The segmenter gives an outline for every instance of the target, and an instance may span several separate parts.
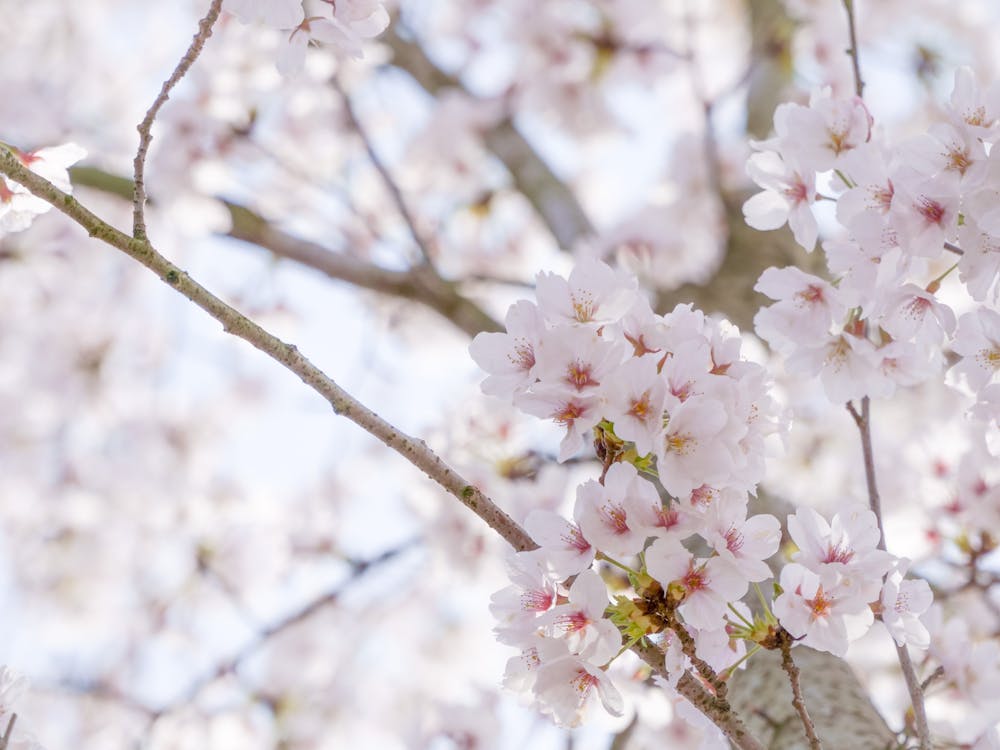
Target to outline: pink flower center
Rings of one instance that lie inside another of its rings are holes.
[[[594,299],[592,294],[586,291],[578,291],[570,295],[575,317],[577,321],[583,323],[592,321],[597,310],[598,306]]]
[[[914,297],[906,307],[904,314],[908,317],[915,319],[922,319],[927,311],[931,306],[931,302],[925,298],[921,297]]]
[[[967,149],[959,146],[956,144],[943,155],[947,160],[946,169],[957,172],[964,176],[967,170],[972,164],[972,160]]]
[[[532,590],[523,592],[521,598],[521,607],[523,611],[538,612],[543,612],[548,610],[553,603],[554,599],[554,592],[542,590]]]
[[[825,145],[836,155],[840,155],[843,152],[851,149],[854,146],[848,141],[849,129],[845,123],[836,129],[832,128],[828,129],[828,140]]]
[[[685,434],[675,434],[665,436],[665,450],[669,453],[674,453],[681,456],[690,454],[697,443],[692,436]]]
[[[648,389],[637,399],[632,401],[630,409],[627,413],[632,416],[641,421],[645,421],[649,413],[650,407],[650,393]]]
[[[837,545],[829,547],[826,555],[822,562],[827,563],[840,563],[847,564],[853,559],[854,551],[850,547]]]
[[[914,205],[918,212],[924,217],[928,224],[932,224],[943,225],[946,212],[945,206],[935,200],[922,195]]]
[[[802,180],[798,179],[785,188],[783,192],[786,198],[795,206],[808,201],[809,193],[808,188]]]
[[[825,300],[824,290],[821,286],[814,284],[810,284],[804,289],[796,294],[796,298],[809,305],[822,304]]]
[[[561,538],[567,545],[571,549],[573,549],[580,553],[583,553],[589,550],[591,546],[584,537],[580,529],[574,524],[570,524],[568,532],[562,535]]]
[[[984,127],[988,125],[986,112],[984,106],[979,106],[966,111],[963,116],[964,121],[971,126],[980,127]]]
[[[886,187],[876,186],[872,186],[869,190],[869,196],[871,204],[883,213],[887,212],[890,208],[894,193],[894,188],[891,180],[889,180]]]
[[[829,616],[834,600],[826,595],[820,585],[813,599],[805,600],[811,611],[811,619],[815,620],[819,618]]]
[[[559,616],[554,624],[566,633],[572,633],[577,632],[585,628],[592,622],[584,611],[580,610]]]
[[[741,531],[733,524],[727,531],[725,535],[727,549],[731,552],[735,554],[742,548],[745,538]]]
[[[509,358],[517,367],[517,368],[526,372],[530,370],[536,363],[533,347],[528,343],[522,339],[517,342],[514,347],[513,353]]]
[[[592,378],[592,364],[576,360],[568,366],[565,381],[569,384],[573,386],[579,391],[586,387],[599,385],[600,383]]]
[[[634,356],[639,357],[645,354],[659,352],[660,349],[650,349],[644,340],[644,336],[642,333],[637,337],[633,337],[626,333],[625,338],[633,345],[634,351]]]
[[[703,568],[691,568],[681,580],[681,582],[688,594],[696,592],[707,588],[708,582]]]
[[[574,401],[570,401],[565,404],[556,412],[552,415],[552,419],[561,426],[572,427],[576,419],[582,416],[586,410],[585,406]]]
[[[600,513],[603,522],[614,534],[619,535],[627,533],[630,529],[627,522],[627,513],[622,505],[609,502],[600,508]]]
[[[690,498],[690,502],[692,506],[699,506],[706,509],[712,502],[716,495],[716,491],[711,487],[707,485],[703,485],[692,491]]]
[[[582,669],[579,669],[571,681],[571,685],[579,695],[581,700],[584,699],[589,692],[597,683],[597,677]]]

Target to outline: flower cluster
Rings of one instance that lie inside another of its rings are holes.
[[[908,563],[894,558],[877,546],[881,536],[875,514],[866,508],[855,506],[835,515],[830,523],[812,509],[802,508],[788,518],[788,531],[798,549],[791,562],[782,569],[780,580],[782,592],[774,601],[773,611],[786,631],[806,645],[841,656],[845,655],[849,643],[867,631],[874,619],[873,608],[881,612],[883,621],[898,644],[925,649],[929,646],[928,632],[918,618],[930,607],[932,595],[926,580],[903,580]],[[883,578],[894,568],[893,574],[883,586]]]
[[[955,369],[978,395],[977,413],[989,419],[997,419],[1000,363],[1000,313],[982,305],[960,317],[938,297],[941,282],[955,267],[972,301],[996,303],[1000,289],[1000,215],[995,207],[1000,185],[1000,152],[991,147],[1000,136],[997,90],[980,91],[968,69],[958,71],[946,118],[910,141],[892,145],[873,128],[873,119],[860,99],[836,100],[826,91],[814,95],[808,106],[784,103],[775,111],[775,137],[756,144],[747,172],[764,189],[744,204],[745,220],[757,229],[774,229],[788,222],[798,243],[811,252],[819,234],[813,208],[817,200],[836,201],[836,218],[845,234],[822,244],[833,283],[793,268],[766,270],[755,289],[777,301],[755,317],[756,331],[787,358],[789,372],[820,377],[831,400],[842,402],[863,396],[888,397],[900,386],[913,386],[941,373],[946,345],[961,358]],[[942,259],[950,252],[958,255],[957,264],[941,273]],[[830,195],[817,193],[824,174]]]
[[[658,316],[637,292],[635,279],[619,274],[600,261],[582,261],[566,278],[542,272],[537,279],[538,305],[522,300],[511,307],[506,318],[507,332],[478,334],[470,348],[473,358],[489,375],[483,384],[484,393],[510,399],[524,412],[552,420],[566,429],[558,457],[564,461],[580,449],[591,430],[603,422],[612,423],[616,438],[633,443],[637,458],[655,458],[661,483],[670,494],[697,504],[698,497],[727,488],[750,491],[762,477],[766,440],[780,429],[762,366],[740,359],[741,339],[733,326],[708,319],[689,305],[678,305],[670,314]]]
[[[782,536],[779,520],[770,514],[748,515],[749,498],[762,474],[765,439],[781,427],[762,367],[741,359],[739,335],[684,305],[663,316],[654,315],[631,281],[598,261],[583,261],[567,278],[542,273],[537,282],[538,304],[522,300],[509,308],[506,333],[481,333],[470,346],[473,357],[489,373],[482,390],[508,399],[527,412],[550,418],[566,429],[559,458],[568,459],[592,433],[603,472],[578,486],[572,521],[546,509],[530,512],[524,524],[540,548],[512,556],[507,567],[512,584],[492,597],[499,640],[521,651],[508,665],[506,685],[533,693],[539,707],[561,724],[576,725],[594,692],[612,714],[622,711],[622,698],[606,673],[611,661],[642,638],[663,650],[667,685],[676,688],[685,671],[694,669],[705,684],[716,687],[754,650],[779,647],[781,631],[796,641],[839,655],[872,624],[877,610],[897,642],[926,649],[929,636],[918,618],[931,604],[927,583],[903,580],[907,563],[879,549],[880,532],[875,514],[862,507],[847,508],[828,522],[813,510],[802,509],[788,518],[788,531],[798,550],[781,573],[772,603],[756,588],[763,610],[755,616],[740,601],[752,587],[773,577],[768,561],[778,551]],[[600,559],[627,572],[631,593],[610,601],[606,585],[591,566]]]

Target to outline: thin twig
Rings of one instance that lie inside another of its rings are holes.
[[[861,399],[861,410],[860,414],[851,402],[846,405],[859,430],[861,440],[864,466],[870,506],[875,515],[880,533],[878,547],[884,551],[886,547],[879,492],[877,486],[871,436],[870,413],[870,398],[866,396]],[[930,750],[931,746],[930,733],[924,703],[924,697],[911,659],[905,645],[901,646],[894,643],[901,669],[911,700],[918,736],[920,750]]]
[[[222,324],[225,331],[246,341],[291,371],[332,406],[336,413],[351,420],[427,474],[434,481],[457,498],[518,551],[537,548],[528,533],[483,493],[450,467],[421,440],[408,436],[370,410],[337,385],[328,375],[314,365],[292,345],[284,342],[224,302],[159,253],[148,241],[128,236],[105,222],[78,201],[23,165],[9,149],[0,145],[0,172],[50,204],[84,228],[90,236],[120,250],[152,271],[162,280]],[[678,691],[709,718],[741,750],[763,750],[761,744],[750,733],[734,711],[720,711],[716,698],[707,693],[693,676],[685,675],[678,684]],[[644,647],[639,641],[632,649],[659,674],[664,675],[662,652],[652,646]]]
[[[337,77],[333,76],[332,85],[341,97],[348,122],[362,142],[370,160],[382,178],[391,197],[393,202],[408,228],[410,234],[419,249],[425,264],[432,265],[432,255],[428,244],[419,230],[415,219],[409,209],[398,185],[385,164],[375,150],[372,142],[356,114],[350,97],[341,85]]]
[[[168,78],[164,82],[158,95],[137,128],[140,136],[138,149],[134,161],[133,232],[133,238],[145,240],[147,236],[144,215],[146,196],[144,177],[145,161],[152,137],[151,128],[154,120],[160,109],[167,100],[172,89],[189,70],[201,52],[207,40],[211,36],[213,27],[221,12],[222,0],[212,0],[209,10],[201,21],[188,49]]]
[[[4,734],[2,738],[0,738],[0,750],[7,750],[9,743],[17,717],[17,713],[12,713]]]
[[[852,63],[856,94],[859,98],[863,96],[864,84],[861,75],[854,12],[854,0],[843,0],[848,20],[848,27],[850,43],[850,47],[847,52],[851,58]]]
[[[788,675],[793,695],[792,705],[796,710],[803,725],[811,750],[822,750],[822,744],[816,733],[815,727],[808,713],[803,696],[799,679],[799,671],[791,655],[791,641],[787,636],[781,639],[780,647],[782,655],[782,667]]]
[[[886,550],[880,498],[877,487],[871,438],[870,419],[870,398],[866,396],[861,400],[862,408],[860,416],[852,403],[848,403],[847,407],[860,432],[870,507],[875,514],[880,534],[879,549]],[[898,659],[911,701],[917,731],[920,750],[930,750],[931,745],[930,733],[924,703],[924,696],[907,648],[894,643]],[[848,22],[848,29],[851,47],[848,51],[852,61],[856,96],[863,97],[864,84],[861,74],[854,11],[854,0],[843,0]],[[961,250],[945,242],[945,248],[961,254]]]
[[[939,666],[920,684],[921,691],[926,691],[929,686],[938,679],[944,676],[945,671],[943,666]]]

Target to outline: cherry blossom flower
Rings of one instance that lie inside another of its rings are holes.
[[[896,198],[893,202],[890,216],[899,238],[899,244],[907,253],[920,257],[934,258],[940,256],[945,242],[954,239],[958,227],[959,205],[959,180],[952,175],[943,172],[928,178],[910,167],[897,170],[895,180]]]
[[[865,601],[840,585],[837,572],[828,568],[818,574],[797,563],[790,563],[782,569],[780,580],[782,592],[773,602],[772,609],[782,626],[794,637],[805,645],[843,657],[849,645],[849,634],[846,615],[858,615],[866,627],[873,622],[873,614]]]
[[[954,368],[956,373],[963,374],[972,389],[978,391],[987,385],[1000,369],[1000,313],[988,308],[981,308],[977,311],[964,314],[960,319],[953,345],[953,350],[963,358]]]
[[[757,146],[773,148],[786,157],[790,155],[803,164],[808,164],[817,172],[827,171],[842,164],[845,157],[870,139],[873,121],[863,101],[858,96],[847,99],[833,99],[830,88],[812,92],[808,108],[791,103],[779,105],[775,113],[776,138]]]
[[[644,528],[640,527],[631,513],[632,503],[629,499],[638,493],[643,484],[652,490],[648,482],[639,478],[635,467],[630,464],[616,463],[606,472],[603,485],[592,479],[579,487],[574,512],[576,520],[586,537],[599,549],[615,556],[637,554],[643,547],[647,534]]]
[[[865,397],[884,398],[892,395],[896,384],[883,372],[876,348],[868,339],[845,332],[828,338],[814,347],[800,348],[787,358],[786,367],[789,372],[809,376],[819,375],[827,396],[834,403],[843,403]]]
[[[707,397],[692,397],[678,406],[671,414],[654,450],[657,458],[657,465],[660,481],[670,494],[676,496],[685,495],[700,485],[722,483],[727,479],[733,464],[732,454],[724,448],[725,442],[720,439],[730,420],[722,404]]]
[[[799,508],[794,515],[789,515],[787,523],[789,533],[799,550],[792,556],[795,562],[818,574],[831,569],[840,576],[839,582],[855,592],[867,603],[876,600],[882,587],[882,579],[891,567],[891,555],[877,547],[881,536],[875,514],[864,506],[855,505],[837,513],[829,523],[812,508]]]
[[[656,355],[647,355],[640,357],[633,357],[620,366],[615,375],[615,387],[608,392],[607,417],[613,422],[616,436],[634,442],[639,455],[644,456],[652,452],[656,438],[661,430],[667,389],[667,385],[657,370]]]
[[[808,251],[814,250],[819,229],[810,207],[815,200],[815,176],[812,171],[790,165],[774,152],[764,151],[751,156],[747,164],[747,173],[764,190],[748,199],[743,206],[743,213],[747,224],[755,229],[764,230],[778,229],[787,222],[797,242]]]
[[[500,624],[496,629],[499,641],[518,645],[526,634],[534,630],[537,616],[547,611],[555,605],[558,592],[558,583],[546,563],[544,550],[532,550],[511,555],[507,562],[507,573],[513,584],[495,593],[491,599],[490,611]]]
[[[580,572],[570,589],[568,603],[557,605],[538,618],[538,625],[545,628],[548,636],[565,640],[571,653],[579,655],[595,664],[604,665],[617,653],[621,646],[621,636],[615,625],[603,617],[608,603],[607,588],[598,574],[590,569]]]
[[[536,292],[540,308],[550,323],[572,323],[598,326],[618,319],[633,306],[636,298],[636,281],[616,272],[603,262],[595,260],[584,260],[576,265],[567,279],[552,273],[539,273],[536,282]]]
[[[747,518],[747,499],[736,493],[730,493],[721,497],[708,508],[704,521],[706,525],[699,532],[719,555],[720,560],[728,564],[742,576],[751,582],[763,581],[771,577],[771,571],[765,560],[775,554],[781,541],[781,530],[779,520],[770,514],[761,514]]]
[[[963,226],[959,227],[958,234],[960,244],[964,251],[958,263],[959,277],[966,286],[973,299],[978,302],[985,302],[989,299],[994,305],[1000,300],[1000,285],[996,284],[1000,276],[1000,238],[981,229],[971,218],[967,218]]]
[[[604,339],[591,329],[584,327],[556,329],[543,333],[535,351],[537,377],[547,385],[556,385],[565,389],[568,393],[593,394],[621,363],[622,352],[619,344]]]
[[[542,549],[553,572],[560,578],[567,578],[589,568],[595,558],[595,550],[577,525],[568,521],[558,514],[551,511],[541,510],[533,510],[525,520],[525,528]]]
[[[570,727],[577,726],[582,720],[591,697],[595,691],[604,708],[613,715],[620,716],[624,711],[624,704],[620,693],[605,672],[587,661],[574,657],[568,657],[544,663],[539,667],[534,687],[535,694],[545,712],[550,713],[558,724]]]
[[[538,307],[523,299],[510,307],[505,320],[507,333],[484,332],[477,334],[470,345],[469,351],[476,363],[490,375],[482,383],[483,393],[509,399],[516,393],[522,392],[537,380],[536,351],[545,328]]]
[[[997,137],[997,125],[1000,120],[1000,85],[993,83],[985,90],[981,90],[971,69],[967,67],[956,68],[954,79],[954,85],[947,110],[955,121],[969,130],[972,135],[987,142],[993,142]]]
[[[945,336],[950,336],[954,333],[956,322],[955,315],[951,308],[938,301],[935,295],[912,284],[905,284],[895,289],[881,302],[880,325],[883,329],[897,339],[912,340],[922,344],[939,347]]]
[[[870,142],[859,146],[845,156],[843,162],[844,169],[854,184],[837,198],[836,215],[841,224],[850,228],[853,221],[863,213],[872,213],[878,216],[883,216],[888,213],[892,205],[895,191],[891,175],[893,158],[892,153],[882,143]]]
[[[532,391],[516,397],[515,402],[519,407],[528,413],[539,417],[552,419],[557,425],[566,428],[566,434],[560,444],[559,460],[564,462],[584,446],[584,436],[602,420],[602,401],[595,395],[579,395],[569,391],[560,385],[550,384],[535,385]]]
[[[759,335],[780,351],[788,354],[803,346],[816,347],[829,333],[832,326],[842,321],[847,310],[839,291],[828,283],[797,268],[791,267],[780,269],[771,267],[765,270],[753,289],[777,301],[774,305],[759,310],[754,319],[755,329]]]
[[[927,581],[920,579],[905,580],[905,574],[909,567],[909,561],[904,559],[897,562],[895,569],[886,578],[881,597],[881,619],[898,645],[909,645],[925,651],[931,642],[929,632],[920,620],[920,615],[927,611],[933,601],[933,595]]]

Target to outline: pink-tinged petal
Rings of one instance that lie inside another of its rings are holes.
[[[659,538],[647,549],[644,557],[648,573],[665,587],[671,582],[681,579],[688,572],[693,556],[683,546],[680,542],[673,538]]]
[[[743,205],[743,213],[746,224],[755,229],[765,231],[778,229],[785,224],[789,216],[789,206],[787,201],[775,192],[767,190],[750,197]]]

